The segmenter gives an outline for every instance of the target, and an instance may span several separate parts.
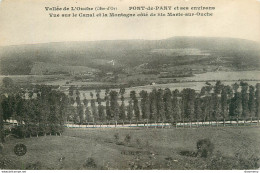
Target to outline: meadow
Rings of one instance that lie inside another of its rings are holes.
[[[9,137],[4,144],[4,148],[0,162],[1,169],[98,169],[176,169],[180,170],[191,169],[253,169],[260,164],[259,163],[260,150],[259,145],[260,139],[259,126],[252,126],[250,127],[210,127],[188,128],[171,128],[167,129],[151,128],[133,128],[119,129],[115,128],[107,129],[86,129],[66,128],[64,133],[60,136],[47,136],[18,139]],[[196,157],[196,142],[201,139],[209,139],[214,145],[214,149],[212,154],[206,158]],[[27,153],[23,156],[16,156],[13,150],[14,146],[19,143],[24,143],[27,147]]]

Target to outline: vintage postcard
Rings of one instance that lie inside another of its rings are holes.
[[[6,173],[11,170],[20,170],[25,172],[29,170],[253,170],[257,173],[260,167],[260,25],[260,0],[255,0],[0,0],[0,169]]]

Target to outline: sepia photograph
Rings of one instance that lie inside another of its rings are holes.
[[[0,170],[189,170],[254,170],[258,172],[260,166],[260,0],[254,0],[126,0],[0,0]]]

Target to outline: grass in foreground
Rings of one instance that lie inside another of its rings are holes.
[[[259,162],[260,150],[259,146],[260,138],[259,127],[203,127],[199,128],[169,129],[144,129],[140,128],[124,129],[66,129],[65,133],[61,136],[36,137],[23,139],[8,139],[4,146],[4,150],[0,162],[1,169],[255,169],[259,167]],[[214,145],[214,149],[212,154],[206,158],[196,157],[196,154],[187,155],[182,154],[184,150],[188,153],[197,153],[196,142],[201,139],[205,139],[208,138]],[[13,150],[14,146],[19,143],[24,143],[27,147],[27,153],[23,156],[16,156]]]

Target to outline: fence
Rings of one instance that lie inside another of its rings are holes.
[[[187,122],[168,123],[159,122],[157,123],[142,122],[134,123],[119,123],[115,121],[114,121],[107,123],[99,123],[91,122],[88,124],[81,125],[79,124],[65,124],[65,127],[70,128],[173,128],[198,127],[217,126],[215,127],[222,126],[252,126],[259,125],[259,120],[255,120],[249,119],[251,120],[241,120],[233,121],[235,120],[221,121],[207,121]]]

